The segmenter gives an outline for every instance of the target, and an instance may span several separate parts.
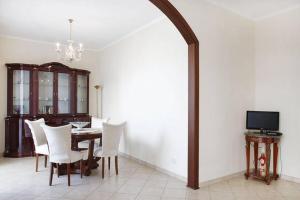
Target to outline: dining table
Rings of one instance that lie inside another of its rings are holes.
[[[95,169],[99,166],[97,162],[98,160],[99,162],[99,158],[94,158],[93,153],[94,153],[95,141],[96,139],[100,139],[100,146],[102,142],[102,129],[94,128],[85,128],[77,129],[79,128],[74,128],[73,127],[71,136],[72,144],[72,150],[78,151],[87,150],[88,150],[88,157],[86,161],[85,159],[85,164],[84,175],[88,177],[91,173],[91,169]],[[77,143],[87,141],[89,145],[88,144],[88,149],[84,148],[79,148]]]
[[[95,144],[95,139],[100,139],[100,144],[98,145],[101,145],[102,141],[102,129],[92,128],[82,128],[80,129],[76,128],[72,128],[71,133],[71,147],[73,151],[88,151],[88,154],[87,159],[83,160],[84,164],[84,170],[83,175],[88,176],[91,174],[91,169],[95,169],[99,166],[97,162],[101,159],[100,158],[96,158],[93,156]],[[75,163],[71,165],[71,173],[76,174],[80,173],[80,167],[79,163]],[[56,166],[58,176],[67,174],[66,168],[67,167],[63,165],[61,166]],[[80,148],[78,147],[78,143],[84,141],[88,143],[88,148]]]

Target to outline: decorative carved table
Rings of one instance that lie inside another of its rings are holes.
[[[279,176],[278,177],[277,171],[278,149],[278,145],[280,141],[281,137],[282,136],[280,136],[261,134],[258,132],[247,132],[246,134],[245,132],[246,146],[246,150],[247,170],[245,174],[247,180],[250,176],[251,177],[264,181],[269,185],[272,179],[277,180]],[[261,176],[258,170],[258,147],[259,143],[261,143],[265,144],[266,150],[266,174],[265,176]],[[250,149],[251,143],[254,143],[254,169],[250,174]],[[271,175],[270,171],[271,149],[271,145],[273,145],[273,172]]]

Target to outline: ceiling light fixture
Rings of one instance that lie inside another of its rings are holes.
[[[67,40],[67,44],[62,46],[65,46],[64,51],[63,51],[60,43],[56,43],[56,47],[55,52],[56,50],[59,59],[65,60],[71,62],[75,60],[75,61],[79,61],[81,60],[83,51],[84,51],[82,42],[81,44],[80,42],[77,47],[74,47],[74,42],[72,39],[72,23],[75,21],[72,19],[68,19],[70,27],[69,38],[69,40]]]

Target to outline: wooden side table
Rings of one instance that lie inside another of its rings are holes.
[[[245,174],[246,179],[250,178],[248,177],[253,177],[257,179],[265,181],[268,185],[269,185],[272,179],[277,180],[279,176],[278,177],[277,171],[278,149],[278,145],[280,141],[281,136],[273,136],[251,132],[247,132],[246,134],[245,132],[246,146],[246,150],[247,170]],[[258,167],[258,144],[260,143],[264,143],[266,148],[266,176],[262,176],[259,174]],[[254,168],[253,172],[250,173],[250,150],[251,142],[254,143]],[[270,173],[271,147],[272,143],[273,145],[273,174]]]

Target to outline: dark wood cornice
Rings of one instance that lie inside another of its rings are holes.
[[[85,73],[90,73],[90,71],[82,69],[72,68],[68,66],[58,62],[49,62],[51,63],[40,64],[42,65],[33,64],[15,63],[9,63],[5,64],[7,68],[8,67],[11,67],[17,69],[15,68],[22,69],[27,69],[29,70],[33,68],[49,70],[50,71],[55,71],[62,72],[73,71]]]

